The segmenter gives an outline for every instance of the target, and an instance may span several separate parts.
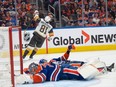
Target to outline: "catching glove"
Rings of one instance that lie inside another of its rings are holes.
[[[30,75],[24,74],[20,74],[22,75],[16,76],[15,81],[16,79],[16,84],[32,84],[33,82],[33,80]]]

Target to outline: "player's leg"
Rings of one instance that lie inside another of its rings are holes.
[[[64,76],[66,73],[67,78],[71,80],[71,79],[80,80],[89,80],[95,78],[99,73],[100,75],[100,71],[96,68],[98,67],[101,66],[99,67],[103,66],[101,62],[96,60],[88,63],[86,63],[84,64],[78,68],[72,67],[74,66],[68,67],[65,68],[64,66],[63,72]]]
[[[30,51],[31,50],[28,46],[24,52],[23,57],[22,55],[23,59],[24,59]]]
[[[99,70],[103,73],[107,72],[106,71],[109,72],[115,71],[115,63],[112,63],[111,65],[104,67],[100,67],[100,66],[96,68]],[[68,65],[69,64],[72,66],[77,67],[81,67],[82,65],[87,63],[88,62],[80,61],[68,61]],[[105,64],[104,61],[103,64]],[[105,71],[104,71],[104,70],[105,70]]]
[[[63,68],[63,74],[61,75],[61,79],[64,80],[86,80],[82,77],[84,76],[80,76],[82,75],[78,72],[76,67],[70,66],[71,67]],[[64,79],[64,77],[65,77],[65,78]]]
[[[35,46],[37,46],[33,49],[32,53],[31,53],[29,58],[32,59],[35,54],[37,53],[39,47],[40,48],[41,48],[45,40],[45,38],[40,37],[42,36],[39,37],[35,35],[35,39],[36,41]]]
[[[30,55],[29,59],[33,59],[33,56],[37,53],[38,49],[39,48],[34,48],[31,54]]]
[[[103,64],[100,62],[96,63],[98,62],[94,63],[96,62],[89,64],[88,63],[83,65],[82,66],[78,68],[74,67],[70,66],[72,67],[67,67],[63,69],[63,74],[62,78],[64,75],[67,76],[67,79],[71,80],[75,80],[73,79],[78,80],[89,80],[94,78],[100,74],[101,72],[102,71],[98,71],[100,70],[96,67]]]
[[[115,71],[115,63],[110,64],[112,65],[107,66],[105,63],[105,62],[98,60],[100,59],[97,59],[93,60],[90,62],[89,60],[89,63],[93,63],[91,62],[94,61],[94,64],[97,60],[98,63],[98,61],[102,62],[97,64],[97,68],[100,72],[101,70],[101,73],[112,72],[114,69]],[[99,65],[98,66],[98,64],[99,64]]]
[[[109,66],[107,66],[107,71],[112,72],[114,69],[115,71],[115,63],[113,63]]]
[[[69,64],[72,66],[76,67],[80,67],[87,62],[81,61],[69,61]]]
[[[28,54],[35,46],[36,41],[35,36],[33,36],[30,41],[28,45],[28,46],[24,52],[23,56],[23,60]]]
[[[105,63],[98,60],[93,60],[95,61],[91,61],[85,64],[76,70],[81,74],[82,77],[83,75],[83,78],[89,80],[94,78],[99,75],[103,72],[107,72]]]

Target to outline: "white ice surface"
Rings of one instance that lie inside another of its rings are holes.
[[[116,87],[116,72],[110,72],[108,73],[98,77],[95,79],[88,81],[83,81],[67,80],[68,81],[64,80],[55,82],[47,82],[36,84],[20,85],[16,85],[16,87]],[[109,65],[114,62],[116,63],[116,50],[113,50],[109,51],[97,51],[81,52],[71,52],[69,59],[70,60],[74,60],[87,61],[87,60],[99,58],[100,60],[105,62],[107,66],[108,65]],[[37,62],[37,64],[39,60],[43,58],[47,58],[45,59],[49,60],[53,58],[56,58],[61,56],[65,53],[59,53],[55,54],[51,54],[39,55],[34,56],[34,58],[32,60],[28,61],[25,60],[29,58],[27,57],[24,61],[24,67],[28,67],[28,65],[32,62]]]

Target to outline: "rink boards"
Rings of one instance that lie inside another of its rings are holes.
[[[67,48],[68,45],[71,44],[75,44],[76,48],[76,50],[73,50],[77,52],[84,51],[89,51],[106,50],[116,50],[116,27],[88,27],[84,28],[60,28],[52,30],[54,31],[54,36],[53,36],[51,41],[46,42],[47,40],[45,42],[40,50],[39,52],[38,50],[38,54],[49,52],[47,53],[54,53],[65,52]],[[30,38],[31,38],[33,30],[31,32],[31,30],[27,32],[30,36]],[[26,41],[23,41],[23,47],[25,42]],[[24,38],[26,37],[21,37]]]
[[[48,41],[46,40],[43,45],[42,48],[40,48],[37,54],[52,53],[58,53],[65,52],[67,48],[68,45],[71,44],[75,44],[76,48],[75,52],[85,51],[89,51],[106,50],[116,50],[116,28],[115,26],[113,27],[94,27],[78,28],[75,27],[71,28],[67,28],[53,29],[54,33],[54,36],[53,36],[51,41]],[[29,42],[33,34],[32,34],[34,30],[27,30],[24,35],[24,31],[22,31],[22,46],[23,52],[24,50],[27,46],[27,45]],[[17,55],[19,48],[18,36],[17,37],[16,31],[13,31],[13,41],[14,41],[13,43],[14,55]],[[3,40],[4,36],[3,34],[1,41],[2,39],[4,42],[4,46],[2,43],[1,45],[3,46],[0,50],[4,50],[2,52],[6,54],[7,53],[3,52],[7,47],[6,48],[5,44],[8,44],[6,40],[4,38]]]

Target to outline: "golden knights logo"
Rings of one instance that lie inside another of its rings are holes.
[[[24,41],[28,42],[30,39],[30,33],[26,32],[25,34],[24,32]]]

